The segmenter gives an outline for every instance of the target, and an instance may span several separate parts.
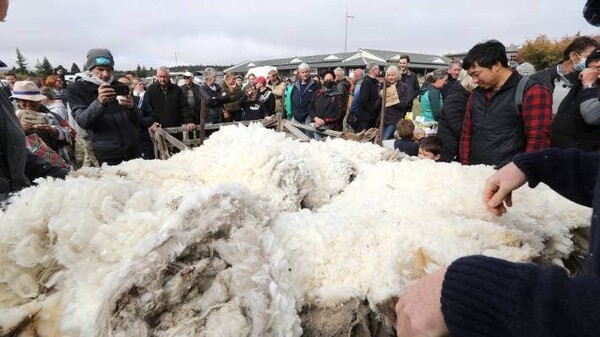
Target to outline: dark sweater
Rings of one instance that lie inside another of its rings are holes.
[[[449,162],[457,159],[459,151],[459,145],[466,108],[467,102],[470,94],[459,82],[455,82],[449,89],[438,120],[438,131],[437,135],[443,144],[441,154],[440,161]]]
[[[394,143],[394,147],[395,149],[405,153],[408,155],[413,156],[417,156],[418,154],[419,148],[419,144],[418,144],[413,140],[397,139]]]
[[[97,99],[99,85],[88,81],[79,81],[69,86],[67,93],[72,115],[79,125],[87,131],[96,156],[99,161],[112,161],[127,160],[137,157],[139,153],[139,133],[142,120],[142,112],[135,106],[131,109],[119,104],[115,98],[104,105]]]
[[[600,185],[596,184],[599,168],[600,152],[588,153],[575,149],[564,150],[548,149],[515,156],[514,162],[526,175],[531,188],[542,182],[568,199],[586,206],[594,206],[591,227],[590,252],[586,273],[574,278],[569,278],[564,270],[558,266],[544,267],[522,263],[514,263],[482,256],[464,257],[453,262],[448,269],[443,284],[441,301],[444,318],[452,336],[520,337],[537,336],[575,336],[579,337],[598,336],[600,328],[600,266],[597,256],[600,243],[598,228],[600,205]]]

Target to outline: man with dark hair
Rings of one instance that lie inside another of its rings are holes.
[[[381,103],[378,77],[380,73],[380,69],[377,64],[371,63],[366,66],[365,71],[368,75],[364,77],[359,93],[359,102],[357,120],[358,118],[358,124],[355,131],[360,132],[376,126],[375,122],[378,115]]]
[[[13,87],[16,82],[17,78],[15,74],[14,73],[9,71],[4,74],[4,76],[7,85],[2,85],[1,87],[5,94],[9,97],[12,95]]]
[[[553,117],[557,114],[558,108],[573,86],[578,80],[578,75],[586,66],[586,58],[595,50],[598,45],[597,41],[587,36],[581,36],[574,39],[563,52],[563,57],[561,62],[557,65],[538,72],[531,76],[532,79],[549,89],[553,94],[553,102],[552,107]]]
[[[410,57],[407,55],[401,55],[398,62],[398,66],[401,75],[400,80],[401,82],[406,84],[408,88],[409,106],[409,111],[412,111],[413,103],[414,99],[419,95],[420,91],[420,86],[418,80],[417,75],[409,70]]]
[[[463,62],[463,66],[478,86],[468,99],[460,144],[460,162],[466,165],[484,164],[501,167],[510,162],[514,155],[521,152],[531,152],[548,146],[550,138],[552,95],[548,89],[531,81],[521,82],[522,76],[509,68],[505,47],[499,41],[492,40],[475,45],[469,52]],[[516,103],[519,88],[522,90],[522,99]]]

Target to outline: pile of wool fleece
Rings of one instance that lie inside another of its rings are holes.
[[[493,217],[481,204],[483,182],[493,171],[490,167],[403,160],[399,153],[373,145],[337,140],[301,143],[257,125],[246,127],[227,127],[212,136],[201,148],[183,152],[166,161],[132,161],[113,167],[83,170],[63,181],[42,180],[38,186],[24,190],[0,216],[0,334],[23,327],[32,315],[31,327],[41,336],[161,335],[249,336],[274,335],[297,336],[301,334],[298,312],[302,306],[334,307],[355,299],[368,299],[373,306],[399,294],[410,282],[463,255],[480,254],[527,262],[543,254],[550,259],[562,258],[571,251],[570,229],[589,225],[590,210],[565,200],[546,187],[520,189],[513,197],[515,206],[502,218]]]

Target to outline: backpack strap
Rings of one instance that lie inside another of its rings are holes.
[[[516,110],[517,114],[521,115],[522,108],[523,102],[522,104],[524,93],[524,92],[530,79],[528,76],[522,76],[517,86],[515,94],[515,102]]]

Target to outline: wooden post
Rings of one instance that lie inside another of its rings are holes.
[[[380,118],[379,135],[377,143],[381,146],[382,146],[383,139],[383,135],[385,123],[384,119],[385,117],[385,109],[386,97],[387,83],[387,79],[384,78],[384,83],[382,93],[381,107]]]
[[[204,141],[205,137],[205,129],[206,109],[206,103],[204,99],[201,99],[200,114],[200,145],[202,145]]]

